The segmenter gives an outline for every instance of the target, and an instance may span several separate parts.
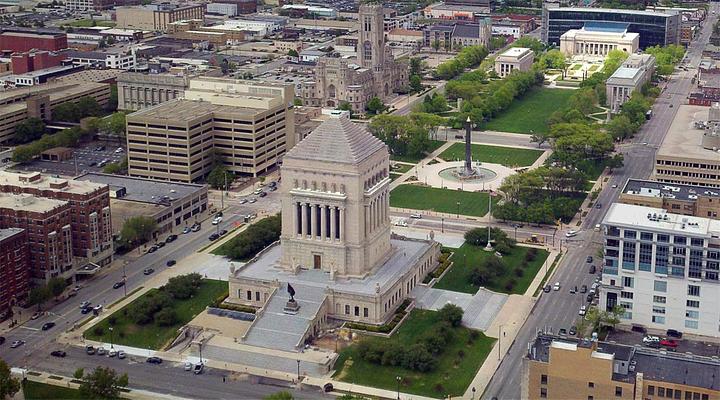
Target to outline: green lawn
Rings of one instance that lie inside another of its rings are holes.
[[[491,350],[495,339],[487,337],[479,332],[478,338],[471,342],[471,330],[465,327],[455,328],[453,338],[447,348],[437,358],[438,366],[433,372],[423,373],[409,370],[401,367],[383,366],[371,363],[361,359],[357,352],[357,345],[351,346],[341,351],[336,365],[337,369],[334,378],[342,381],[391,390],[397,390],[396,376],[403,378],[400,390],[406,393],[438,398],[462,395],[465,391]],[[415,309],[392,337],[386,338],[369,337],[362,340],[381,341],[396,341],[410,345],[440,322],[436,311]],[[465,353],[462,359],[458,354],[461,350]]]
[[[472,144],[471,146],[472,155],[472,159],[476,161],[498,164],[510,167],[518,167],[529,166],[533,164],[543,152],[542,150],[527,149],[507,147]],[[464,160],[465,156],[465,145],[462,143],[455,143],[446,150],[439,156],[447,161]]]
[[[202,285],[195,296],[186,300],[176,300],[173,305],[178,317],[178,323],[168,327],[162,327],[154,323],[143,325],[137,325],[124,314],[133,304],[157,289],[152,289],[136,300],[117,311],[111,316],[84,332],[84,338],[91,340],[109,342],[136,347],[159,350],[169,341],[175,338],[178,329],[190,321],[224,293],[227,294],[228,288],[227,282],[218,280],[206,280],[202,281]],[[109,319],[113,317],[116,319],[111,338]],[[101,327],[103,331],[101,335],[97,335],[95,331],[96,327]]]
[[[413,185],[400,185],[391,191],[390,204],[393,207],[405,208],[419,210],[430,210],[432,211],[481,217],[487,213],[488,209],[488,196],[486,193],[470,192]],[[460,201],[460,206],[456,205]]]
[[[531,134],[533,132],[547,132],[548,128],[546,122],[547,118],[555,111],[563,109],[574,91],[565,89],[556,89],[541,88],[530,91],[521,98],[517,99],[511,104],[509,108],[496,117],[484,124],[483,129],[496,131]]]
[[[97,20],[93,21],[92,19],[83,19],[81,20],[77,20],[63,25],[66,26],[79,27],[89,27],[98,26],[109,27],[113,27],[117,24],[112,21]],[[95,23],[93,26],[93,22]]]
[[[24,398],[27,400],[34,400],[75,399],[82,399],[79,390],[65,387],[36,382],[27,380],[23,384]]]
[[[574,71],[579,70],[582,66],[582,64],[574,64],[570,69]]]
[[[435,284],[434,288],[474,294],[480,288],[470,283],[470,275],[475,266],[479,264],[481,260],[487,257],[495,257],[494,252],[487,252],[480,247],[465,243],[456,251],[452,259],[454,263],[450,270],[446,273],[440,281]],[[521,294],[525,292],[543,264],[549,253],[544,250],[539,250],[536,259],[529,262],[521,277],[515,276],[514,269],[521,266],[529,247],[516,246],[510,254],[503,256],[503,261],[508,268],[505,274],[494,281],[492,285],[487,286],[487,289],[502,293]],[[506,285],[511,279],[515,279],[516,283],[510,291],[506,290]]]
[[[414,156],[406,155],[402,156],[392,155],[390,157],[391,160],[406,162],[415,164],[419,162],[424,159],[427,155],[419,156]],[[443,145],[445,141],[434,140],[430,140],[430,144],[427,150],[428,154],[434,151]]]
[[[402,174],[415,167],[412,165],[396,163],[393,168],[390,169],[390,172],[394,172],[397,173]]]

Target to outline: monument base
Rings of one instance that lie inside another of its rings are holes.
[[[294,315],[298,313],[300,308],[300,305],[294,300],[289,300],[283,309],[283,312],[287,314]]]

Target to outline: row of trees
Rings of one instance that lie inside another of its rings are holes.
[[[256,223],[251,225],[243,232],[236,236],[226,243],[222,245],[219,250],[225,255],[236,260],[246,261],[253,257],[259,252],[266,247],[279,239],[281,231],[281,217],[279,214],[264,219]]]
[[[79,122],[82,118],[89,117],[96,117],[102,115],[103,109],[93,97],[86,96],[81,98],[76,102],[65,102],[55,107],[52,111],[52,116],[54,120],[69,122]]]
[[[372,134],[382,140],[389,147],[390,153],[396,156],[410,156],[417,157],[424,156],[431,147],[431,142],[429,138],[428,132],[432,131],[445,122],[443,118],[432,114],[415,112],[407,116],[391,115],[380,115],[372,119],[369,125],[369,129]]]
[[[656,60],[656,74],[665,76],[673,73],[675,65],[682,60],[685,54],[685,48],[680,45],[670,45],[666,46],[653,46],[645,49],[645,53],[655,56]]]
[[[132,247],[147,242],[152,239],[153,234],[157,229],[157,223],[154,218],[146,216],[134,216],[127,219],[124,223],[121,231],[119,240],[122,246],[127,247]]]
[[[444,95],[437,93],[433,93],[435,94],[425,96],[422,103],[417,106],[417,111],[425,113],[437,114],[442,113],[448,111],[449,108],[447,100]]]
[[[400,343],[395,341],[374,339],[367,339],[360,342],[357,348],[358,353],[362,359],[373,364],[400,367],[417,372],[429,372],[437,369],[437,358],[454,338],[454,329],[461,325],[463,310],[458,306],[451,304],[445,304],[438,312],[441,321],[410,345]]]
[[[82,140],[88,140],[92,138],[95,132],[89,131],[76,126],[72,128],[66,129],[56,134],[52,135],[45,134],[40,139],[24,145],[17,146],[14,150],[12,159],[16,162],[26,162],[31,160],[47,149],[58,147],[75,147]]]
[[[45,285],[34,286],[30,291],[28,295],[28,303],[31,305],[37,305],[39,311],[43,303],[53,298],[56,298],[62,294],[67,287],[67,281],[60,277],[54,277],[49,279]]]
[[[465,69],[475,67],[481,63],[489,53],[487,49],[483,46],[468,46],[461,49],[457,56],[454,58],[438,65],[433,73],[435,77],[445,80],[449,80],[461,74]]]

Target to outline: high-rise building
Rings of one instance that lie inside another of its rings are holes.
[[[567,7],[558,7],[554,4],[545,3],[543,9],[541,40],[549,44],[561,45],[560,36],[572,29],[580,29],[588,22],[628,23],[627,31],[639,34],[639,45],[642,49],[657,45],[662,46],[680,43],[681,17],[680,13],[674,12],[659,12],[619,9]]]
[[[30,273],[29,264],[29,250],[27,234],[25,230],[18,228],[9,228],[5,229],[0,229],[0,322],[10,316],[11,307],[26,298],[29,290]]]
[[[669,213],[665,209],[617,203],[611,205],[602,223],[604,231],[604,261],[599,307],[604,310],[610,310],[619,305],[626,310],[621,319],[621,324],[642,326],[648,329],[663,332],[669,328],[697,335],[720,337],[720,308],[716,306],[720,295],[720,221],[711,219]]]
[[[155,106],[145,108],[127,116],[127,132],[129,167],[129,175],[138,177],[185,182],[197,182],[208,174],[219,157],[228,170],[239,175],[258,176],[276,167],[283,154],[294,145],[295,140],[292,101],[294,94],[292,85],[204,77],[192,79],[182,98],[171,100]]]

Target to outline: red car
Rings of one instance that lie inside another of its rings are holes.
[[[660,345],[665,346],[665,347],[676,348],[678,345],[677,341],[676,341],[673,339],[665,339],[660,341]]]

